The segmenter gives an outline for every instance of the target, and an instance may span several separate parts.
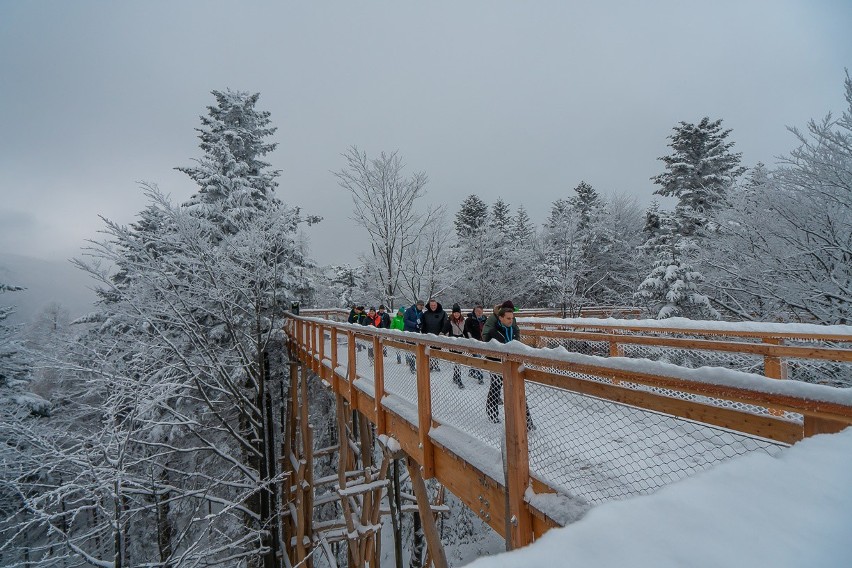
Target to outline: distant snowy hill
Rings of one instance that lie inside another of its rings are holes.
[[[9,319],[14,322],[26,322],[42,311],[45,306],[52,302],[60,303],[67,309],[72,318],[79,316],[91,310],[95,295],[92,289],[93,283],[89,277],[76,268],[68,261],[48,261],[2,252],[0,256],[0,282],[23,287],[27,290],[0,294],[0,306],[16,305],[16,314]]]

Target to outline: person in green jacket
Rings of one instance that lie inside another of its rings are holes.
[[[404,316],[405,308],[401,306],[398,311],[392,320],[390,325],[390,329],[394,329],[402,331],[404,330]]]
[[[390,329],[395,330],[404,331],[404,318],[405,308],[401,306],[391,321]],[[397,364],[401,364],[402,360],[400,351],[398,349],[396,354]]]

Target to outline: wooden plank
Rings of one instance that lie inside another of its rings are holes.
[[[849,423],[830,420],[808,416],[804,416],[804,436],[808,437],[819,434],[831,434],[840,432],[850,425]]]
[[[525,369],[524,375],[527,380],[577,393],[666,414],[721,427],[785,443],[792,444],[802,439],[802,424],[769,416],[758,415],[732,409],[718,407],[693,401],[679,399],[644,391],[635,390],[620,386],[553,374],[538,370]]]
[[[432,426],[432,409],[429,358],[426,354],[424,345],[418,345],[416,353],[416,367],[417,389],[419,445],[423,458],[418,460],[423,467],[423,474],[426,479],[432,478],[434,474],[433,448],[429,432]]]
[[[519,370],[520,364],[513,361],[504,362],[503,377],[506,442],[507,489],[511,531],[509,538],[513,549],[525,546],[533,541],[530,514],[525,505],[524,496],[529,484],[529,457],[527,431],[527,404],[523,378]]]
[[[448,564],[445,552],[441,542],[434,516],[431,511],[431,507],[426,488],[419,464],[411,459],[406,460],[406,461],[412,484],[416,497],[422,525],[427,543],[427,547],[430,553],[435,568],[448,568]]]

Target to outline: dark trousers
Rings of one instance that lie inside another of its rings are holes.
[[[490,384],[486,400],[486,414],[491,421],[496,423],[499,422],[499,405],[503,404],[502,397],[503,381],[502,376],[492,373],[490,375]],[[531,430],[535,429],[530,413],[528,403],[526,405],[526,415],[527,429]]]

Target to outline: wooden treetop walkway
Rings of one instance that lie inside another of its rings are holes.
[[[775,452],[809,435],[837,432],[852,423],[852,390],[792,380],[771,380],[786,377],[788,360],[832,363],[831,376],[849,376],[852,351],[850,333],[815,339],[791,333],[747,334],[752,341],[684,337],[690,330],[633,329],[582,325],[571,327],[521,324],[525,344],[500,345],[357,326],[321,318],[290,316],[285,328],[293,355],[375,426],[376,434],[392,436],[419,466],[425,479],[434,477],[515,547],[526,545],[551,528],[569,523],[594,503],[649,492],[726,459],[752,451]],[[635,344],[647,348],[755,356],[760,363],[751,373],[717,367],[688,368],[670,363],[623,356]],[[499,386],[504,404],[496,424],[484,412],[491,382]],[[597,356],[569,349],[579,344],[592,345]],[[783,345],[794,340],[831,342],[813,346]],[[707,337],[706,329],[693,332]]]

